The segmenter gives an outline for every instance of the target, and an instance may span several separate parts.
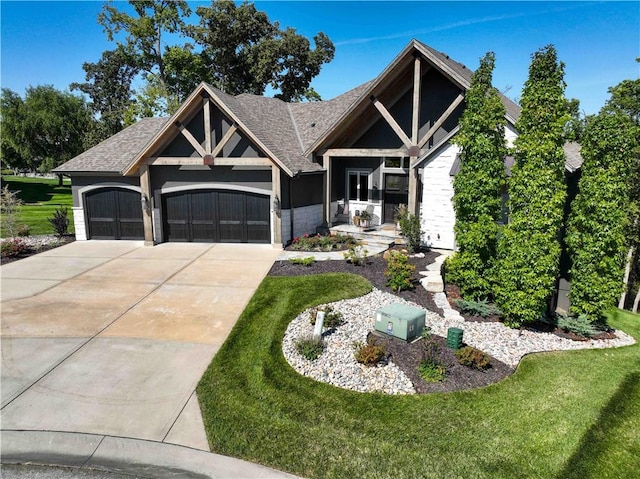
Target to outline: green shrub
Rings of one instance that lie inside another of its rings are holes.
[[[443,366],[438,364],[434,364],[423,361],[418,368],[419,373],[422,378],[423,379],[428,382],[442,382],[445,378],[446,372],[446,368]]]
[[[297,352],[308,360],[313,361],[317,359],[321,356],[325,349],[325,345],[322,339],[317,340],[311,337],[307,337],[299,339],[295,342],[295,347]]]
[[[486,370],[490,365],[490,359],[487,354],[471,346],[466,346],[461,348],[454,353],[457,358],[459,363],[465,366],[480,370]]]
[[[416,267],[408,263],[408,255],[397,250],[390,250],[387,262],[387,269],[384,274],[388,277],[387,284],[394,292],[399,292],[404,289],[413,289],[412,276]]]
[[[23,225],[19,225],[16,231],[18,237],[29,237],[30,235],[30,229],[29,225],[25,224],[21,224]]]
[[[372,341],[369,341],[365,344],[356,344],[355,358],[357,362],[365,365],[370,366],[374,365],[381,361],[385,356],[385,350],[383,346],[376,344]]]
[[[364,266],[366,263],[366,259],[368,252],[368,250],[361,247],[350,246],[348,251],[342,254],[346,261],[358,266]]]
[[[468,314],[473,316],[477,316],[486,317],[492,314],[500,314],[499,309],[492,305],[488,303],[486,299],[484,299],[477,301],[461,299],[457,299],[453,302],[460,308],[463,313]]]
[[[48,223],[49,222],[53,228],[55,233],[60,237],[66,235],[68,231],[69,222],[68,215],[68,210],[65,206],[64,208],[59,208],[54,212],[53,217],[48,219]]]
[[[598,332],[596,327],[589,320],[586,315],[581,315],[577,317],[573,317],[565,315],[558,314],[556,315],[557,321],[557,326],[566,332],[570,332],[586,338],[593,336]]]
[[[17,257],[30,252],[31,248],[20,238],[14,238],[3,240],[0,244],[0,251],[2,257]]]
[[[343,316],[341,312],[336,310],[331,306],[328,305],[323,307],[317,307],[312,309],[310,315],[310,323],[315,325],[316,320],[318,311],[321,311],[325,312],[325,317],[323,323],[324,327],[330,329],[338,327],[344,324],[344,320]]]
[[[319,235],[310,235],[306,234],[302,236],[294,238],[291,245],[291,250],[302,251],[320,251],[329,252],[329,251],[346,249],[352,246],[357,246],[360,242],[351,236],[338,234],[325,236]]]
[[[289,262],[292,264],[297,265],[308,266],[306,267],[313,265],[315,261],[315,257],[311,256],[310,257],[298,258],[289,258]]]
[[[419,217],[410,213],[408,213],[399,220],[402,235],[403,235],[407,243],[408,248],[413,252],[419,251],[421,247],[423,234]]]

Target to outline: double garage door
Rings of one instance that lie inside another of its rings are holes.
[[[163,195],[162,200],[163,228],[163,241],[186,242],[225,242],[270,243],[270,201],[269,196],[241,192],[218,190],[192,190]],[[103,188],[85,194],[85,201],[88,229],[88,238],[93,239],[124,239],[139,240],[144,239],[144,234],[140,193],[132,190],[117,188]]]
[[[232,242],[255,243],[270,243],[270,200],[269,196],[241,192],[221,190],[192,190],[162,195],[162,204],[164,241],[189,242]]]

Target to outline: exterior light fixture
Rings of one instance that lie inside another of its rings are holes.
[[[279,214],[281,211],[281,203],[279,198],[277,195],[274,197],[273,204],[273,210],[277,213]]]
[[[149,201],[147,197],[143,192],[141,195],[141,204],[142,210],[148,212],[149,210]]]

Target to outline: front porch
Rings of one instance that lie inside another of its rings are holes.
[[[336,224],[329,228],[331,234],[338,234],[349,235],[360,240],[362,240],[368,244],[374,244],[383,243],[389,245],[403,242],[400,232],[396,230],[396,224],[386,223],[380,225],[374,226],[364,229],[356,225],[344,223]]]

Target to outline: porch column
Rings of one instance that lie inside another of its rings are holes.
[[[281,208],[281,199],[282,201],[281,191],[280,170],[278,166],[274,164],[271,168],[272,176],[272,192],[273,196],[272,201],[272,220],[274,231],[273,242],[275,246],[282,246],[282,231]]]
[[[326,154],[323,157],[323,166],[326,172],[325,189],[325,221],[328,227],[332,227],[331,214],[331,156]]]
[[[409,174],[408,193],[408,212],[417,215],[418,213],[417,209],[418,207],[417,189],[418,181],[418,169],[410,166]],[[412,156],[410,159],[410,165],[413,165],[417,161],[417,157]]]
[[[149,166],[144,161],[140,167],[139,173],[140,173],[141,200],[144,234],[144,242],[145,246],[153,246],[154,244],[153,234],[152,207],[151,203],[152,199],[150,183]]]

